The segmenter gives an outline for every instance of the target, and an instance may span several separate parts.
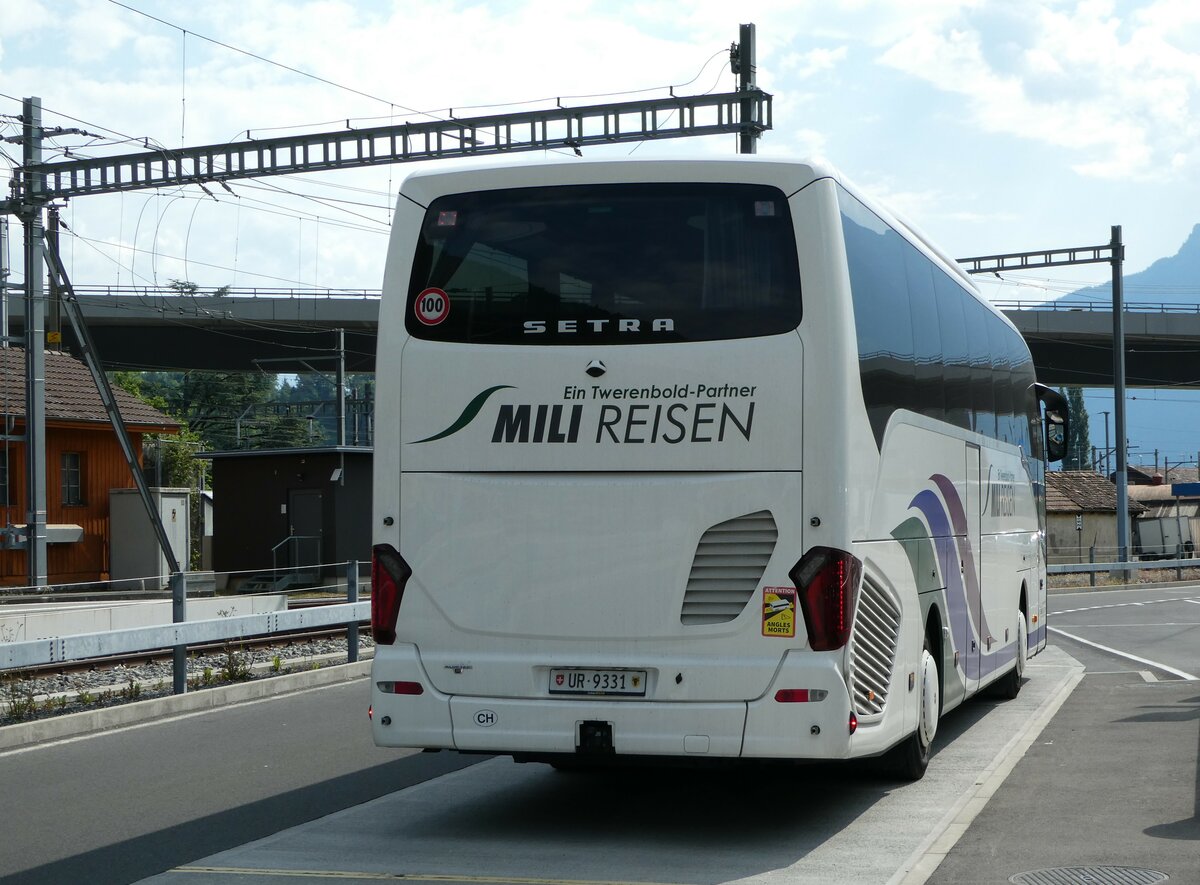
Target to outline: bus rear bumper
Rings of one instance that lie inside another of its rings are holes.
[[[372,674],[373,737],[378,746],[458,749],[467,752],[557,756],[589,752],[616,755],[696,758],[841,759],[849,756],[849,697],[833,663],[808,653],[787,654],[769,690],[757,700],[721,702],[656,701],[606,698],[499,698],[444,695],[429,686],[415,646],[396,645],[387,651],[386,679],[415,681],[425,686],[421,695],[397,695],[380,690],[379,674]],[[819,701],[782,702],[775,699],[778,689],[807,688],[813,696],[825,692]],[[601,746],[582,746],[593,742],[599,734]]]

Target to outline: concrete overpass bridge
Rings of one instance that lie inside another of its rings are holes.
[[[337,355],[337,329],[344,330],[347,372],[373,372],[379,290],[234,289],[221,296],[180,293],[154,288],[76,286],[76,290],[99,354],[108,368],[141,370],[174,369],[265,370],[275,372],[300,372],[307,368],[332,369],[326,359]],[[1028,340],[1040,380],[1050,385],[1112,386],[1112,311],[1091,301],[1067,301],[1046,304],[1014,301],[996,302]],[[1126,369],[1129,386],[1165,386],[1200,387],[1200,304],[1126,303]],[[13,334],[22,328],[21,300],[12,299],[10,322]],[[73,344],[72,330],[63,327],[64,343]],[[53,328],[51,308],[47,328]]]

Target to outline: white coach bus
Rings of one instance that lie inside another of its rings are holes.
[[[1035,383],[1031,354],[1015,328],[982,298],[967,275],[920,236],[820,164],[741,158],[728,160],[567,162],[423,172],[407,177],[397,204],[379,318],[374,489],[372,731],[377,745],[498,753],[569,766],[642,758],[816,760],[891,755],[900,773],[915,779],[925,771],[940,715],[990,684],[1015,696],[1026,660],[1045,645],[1044,461],[1060,459],[1067,411],[1061,396]]]

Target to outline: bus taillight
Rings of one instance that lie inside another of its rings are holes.
[[[823,689],[779,689],[775,695],[775,701],[782,703],[797,703],[818,702],[823,700],[828,696],[828,691]]]
[[[378,644],[391,645],[396,641],[396,626],[400,606],[407,581],[413,571],[391,544],[380,544],[373,547],[371,582],[372,586],[371,605],[371,630],[374,641]]]
[[[854,608],[862,567],[861,561],[849,553],[826,547],[814,547],[788,573],[798,589],[799,603],[805,620],[810,648],[817,651],[835,650],[844,646],[849,639]]]

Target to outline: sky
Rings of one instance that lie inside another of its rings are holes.
[[[896,0],[745,0],[739,3],[693,0],[686,9],[656,0],[587,2],[407,0],[207,0],[202,4],[144,0],[0,0],[0,139],[15,135],[23,96],[42,98],[45,126],[79,127],[92,134],[55,137],[47,159],[225,142],[264,135],[322,131],[459,116],[654,97],[734,90],[727,54],[743,21],[757,24],[757,84],[774,95],[774,126],[758,144],[762,156],[823,157],[955,257],[1107,244],[1111,225],[1122,224],[1129,274],[1177,251],[1200,218],[1200,5],[1192,0]],[[206,289],[221,287],[379,287],[394,194],[412,165],[233,182],[229,192],[217,187],[80,197],[65,207],[67,270],[76,284],[153,286],[186,279]],[[1040,300],[1108,279],[1107,265],[1041,271],[981,285],[992,300]],[[1199,404],[1186,407],[1183,422],[1151,407],[1129,434],[1170,456],[1196,452]],[[640,144],[637,156],[722,156],[736,152],[734,135]],[[0,142],[0,179],[20,160],[20,144]],[[627,144],[586,149],[589,157],[624,157],[636,148]],[[1093,442],[1103,438],[1103,424],[1093,424]]]

